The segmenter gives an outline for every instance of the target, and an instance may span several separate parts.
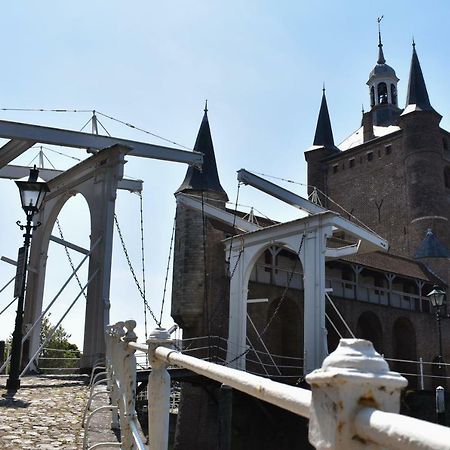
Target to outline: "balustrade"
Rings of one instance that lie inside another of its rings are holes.
[[[137,324],[133,321],[127,321],[108,327],[107,337],[112,357],[107,360],[115,389],[115,394],[112,401],[118,404],[122,436],[122,446],[125,450],[144,448],[138,430],[134,409],[135,375],[136,365],[134,355],[135,350],[147,352],[152,369],[148,384],[148,400],[150,448],[154,450],[167,450],[170,400],[170,379],[167,369],[170,365],[184,368],[292,412],[310,419],[309,440],[318,449],[353,450],[389,448],[393,449],[450,450],[450,430],[445,427],[398,414],[400,401],[400,391],[408,383],[400,374],[390,371],[387,362],[374,349],[371,342],[358,339],[342,339],[337,349],[325,359],[321,368],[310,373],[306,378],[311,387],[311,391],[280,383],[258,376],[183,354],[175,349],[169,333],[160,327],[151,333],[146,345],[137,344],[134,329]]]

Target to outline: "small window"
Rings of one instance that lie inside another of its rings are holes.
[[[389,145],[386,145],[385,148],[385,153],[386,155],[390,155],[392,151],[392,147],[389,143]]]
[[[368,161],[372,161],[373,159],[373,152],[368,152],[367,155],[367,159]]]
[[[444,170],[444,179],[445,187],[448,189],[450,189],[450,166],[446,166]]]
[[[336,174],[338,171],[338,165],[336,164],[337,165],[333,165],[332,168],[333,174]]]
[[[396,88],[394,84],[391,84],[391,103],[397,106],[397,92]]]
[[[355,166],[355,159],[353,158],[352,157],[349,161],[349,167],[352,168]]]
[[[374,86],[372,86],[370,90],[371,106],[372,108],[375,104],[375,97]]]
[[[377,87],[378,93],[378,104],[384,104],[388,103],[388,99],[387,86],[385,82],[380,82]]]
[[[443,143],[443,146],[444,150],[448,150],[448,142],[446,138],[444,138],[442,139]]]

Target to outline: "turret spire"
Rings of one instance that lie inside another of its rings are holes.
[[[215,157],[214,147],[212,140],[207,111],[207,102],[205,102],[204,114],[196,140],[194,147],[194,151],[203,153],[203,164],[201,170],[193,166],[189,166],[184,181],[176,192],[195,191],[211,191],[219,194],[223,196],[228,200],[226,193],[220,184]]]
[[[317,146],[321,146],[334,148],[335,147],[331,124],[327,104],[325,92],[325,85],[322,90],[323,91],[321,105],[318,118],[316,130],[314,138],[313,145]]]
[[[407,95],[406,106],[415,105],[415,110],[434,111],[434,110],[430,103],[426,86],[420,64],[416,51],[414,39],[412,44],[413,48]]]
[[[383,46],[381,36],[381,28],[380,23],[384,16],[380,16],[382,17],[377,18],[378,26],[378,38],[379,36],[378,45],[379,50],[377,64],[385,64],[386,62],[383,52]]]

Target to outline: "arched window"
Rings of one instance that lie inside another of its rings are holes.
[[[396,86],[393,84],[391,84],[391,103],[397,106],[397,93]]]
[[[385,104],[389,101],[388,100],[387,86],[385,82],[380,82],[377,87],[378,93],[378,103],[381,104]]]
[[[370,90],[371,107],[373,107],[375,104],[375,97],[374,86],[372,86]]]

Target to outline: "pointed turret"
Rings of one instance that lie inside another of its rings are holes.
[[[419,246],[416,252],[414,257],[417,259],[426,258],[443,258],[447,259],[450,258],[450,253],[448,249],[442,244],[432,231],[430,227],[427,231],[426,236]]]
[[[380,28],[378,32],[379,40],[378,46],[379,48],[379,52],[378,57],[377,64],[385,64],[386,62],[383,52],[383,46],[381,38],[381,33]]]
[[[403,114],[413,111],[434,111],[433,107],[431,106],[425,82],[415,47],[415,44],[413,40],[413,48],[407,94],[406,106]]]
[[[325,92],[325,88],[323,88],[323,92],[319,114],[315,134],[313,144],[315,146],[319,146],[338,150],[334,143],[334,141],[330,118],[328,109],[327,104]]]
[[[194,166],[190,166],[187,171],[184,181],[176,192],[177,193],[191,191],[206,191],[213,192],[224,198],[226,202],[228,199],[227,194],[220,184],[215,157],[215,154],[209,125],[207,103],[205,105],[204,114],[197,137],[194,147],[194,151],[204,153],[202,169],[200,170]]]
[[[328,110],[325,92],[325,88],[323,88],[322,98],[314,139],[312,147],[305,151],[304,155],[308,165],[308,195],[311,195],[315,188],[320,192],[327,193],[327,175],[324,169],[323,161],[340,153],[339,148],[335,146],[334,141],[329,113]],[[326,208],[328,200],[323,194],[320,194],[320,201]]]

